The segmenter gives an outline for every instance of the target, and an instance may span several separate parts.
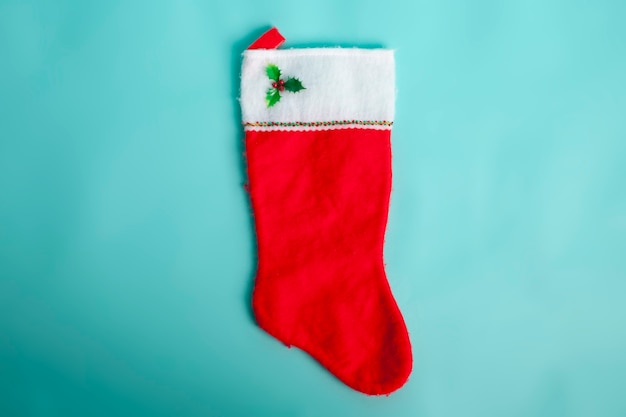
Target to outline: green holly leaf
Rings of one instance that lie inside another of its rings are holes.
[[[266,104],[268,108],[273,106],[274,105],[279,101],[281,97],[279,92],[277,89],[271,88],[267,90],[266,97]]]
[[[281,72],[279,68],[275,65],[273,64],[269,64],[266,68],[266,72],[268,77],[272,80],[278,82],[280,79]]]
[[[285,90],[286,90],[294,93],[306,88],[302,85],[302,82],[298,79],[293,77],[289,77],[286,82],[285,80],[284,86]]]

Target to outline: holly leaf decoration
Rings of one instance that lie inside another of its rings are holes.
[[[305,89],[305,88],[300,80],[294,77],[290,77],[285,81],[284,86],[285,90],[289,91],[294,93],[299,91]]]
[[[270,88],[267,92],[265,101],[268,108],[273,106],[274,105],[279,101],[281,97],[279,92],[278,90],[274,88]]]
[[[269,63],[266,68],[266,73],[270,80],[272,88],[269,88],[266,93],[265,101],[268,108],[273,106],[281,100],[281,92],[286,91],[294,93],[305,89],[300,80],[294,77],[289,77],[286,81],[281,78],[281,70],[274,64]]]
[[[280,79],[281,72],[279,68],[275,65],[273,64],[269,64],[266,68],[266,72],[268,77],[272,80],[278,82]]]

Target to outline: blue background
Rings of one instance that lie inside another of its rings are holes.
[[[0,415],[7,416],[600,416],[626,416],[626,82],[626,3],[622,1],[373,1],[233,2],[156,2],[110,1],[0,2]],[[394,135],[394,186],[385,251],[389,279],[406,320],[414,346],[415,369],[406,387],[389,397],[367,397],[348,389],[300,350],[288,349],[256,328],[249,307],[256,252],[251,210],[244,188],[245,172],[237,95],[240,52],[271,24],[279,26],[291,46],[383,46],[396,48],[398,97]]]

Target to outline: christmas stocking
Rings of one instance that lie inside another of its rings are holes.
[[[412,369],[411,346],[403,318],[390,289],[384,270],[383,247],[392,179],[390,134],[393,120],[395,92],[393,51],[381,49],[334,48],[274,49],[284,38],[273,28],[243,53],[241,98],[250,194],[258,242],[258,267],[252,303],[255,316],[260,327],[288,346],[295,346],[307,352],[339,379],[354,389],[370,395],[391,393],[405,383]]]

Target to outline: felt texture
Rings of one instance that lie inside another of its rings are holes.
[[[309,353],[339,379],[354,389],[370,395],[388,394],[402,386],[411,372],[412,362],[411,348],[405,324],[387,282],[383,261],[383,247],[391,185],[391,161],[390,130],[355,129],[312,131],[251,131],[246,133],[246,148],[248,164],[249,190],[254,211],[258,243],[258,268],[253,296],[253,310],[259,326],[285,344],[296,346]]]
[[[282,44],[286,40],[283,36],[278,30],[277,28],[273,27],[267,31],[248,47],[249,50],[258,49],[272,49],[276,48]]]
[[[406,383],[412,368],[411,346],[405,323],[388,284],[383,261],[383,248],[391,187],[391,132],[395,95],[393,51],[331,48],[285,50],[248,50],[243,55],[241,97],[250,193],[258,242],[258,267],[252,299],[254,313],[259,326],[288,346],[295,346],[307,352],[344,383],[356,390],[371,395],[389,394]],[[267,64],[275,64],[281,71],[281,77],[298,77],[307,89],[287,95],[270,108],[264,102],[266,90],[276,79],[275,68],[268,79]]]
[[[243,53],[241,92],[242,117],[244,122],[313,122],[343,120],[367,120],[392,121],[394,116],[395,88],[394,56],[392,50],[382,49],[334,48],[311,48],[306,49],[264,50],[248,50]],[[271,84],[266,72],[267,64],[273,64],[279,67],[284,78],[295,77],[299,79],[306,89],[294,94],[284,94],[281,98],[280,102],[268,109],[265,101],[266,93]]]

